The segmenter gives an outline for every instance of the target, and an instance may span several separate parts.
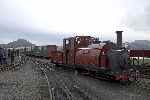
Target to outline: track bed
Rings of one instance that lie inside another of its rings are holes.
[[[138,82],[130,84],[129,86],[125,86],[115,82],[106,81],[102,80],[95,79],[90,77],[77,74],[74,71],[70,70],[70,71],[62,69],[62,68],[55,66],[52,67],[50,63],[46,61],[42,62],[39,61],[39,66],[43,66],[42,67],[45,71],[48,77],[49,81],[52,91],[55,100],[149,100],[150,98],[150,91],[147,87],[145,90],[144,86],[148,85],[150,83],[142,83],[143,81],[144,80],[139,80]],[[142,87],[141,85],[142,84]]]

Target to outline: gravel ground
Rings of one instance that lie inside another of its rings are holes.
[[[72,95],[73,99],[74,100],[150,100],[150,91],[144,89],[140,87],[138,87],[134,84],[128,85],[130,86],[125,86],[121,85],[118,83],[112,82],[112,83],[108,81],[104,81],[96,79],[91,78],[86,76],[78,75],[76,75],[72,72],[68,72],[58,71],[58,70],[54,72],[49,72],[49,76],[47,76],[51,79],[60,81],[62,81],[58,83],[60,83],[64,82],[68,88]],[[55,75],[56,73],[57,75],[57,76]]]
[[[150,100],[150,90],[148,87],[150,84],[149,80],[142,79],[137,82],[132,84],[128,86],[122,85],[118,83],[107,81],[95,79],[90,77],[77,74],[72,71],[67,71],[53,67],[49,66],[51,65],[47,63],[49,62],[44,61],[43,63],[39,61],[38,60],[38,64],[36,63],[35,65],[44,69],[48,78],[49,84],[50,84],[50,88],[55,99],[56,100]],[[35,64],[34,58],[33,61]]]
[[[79,76],[79,77],[75,79],[79,81],[80,81],[81,85],[85,87],[89,87],[89,90],[94,92],[92,93],[98,96],[98,98],[101,97],[101,100],[150,100],[150,91],[146,90],[145,91],[142,86],[141,88],[137,86],[135,85],[137,84],[132,84],[128,86],[124,86],[119,84],[120,83],[116,83],[107,81],[102,81],[95,79],[90,78],[90,80],[86,80],[84,76]],[[100,99],[95,99],[98,100]]]
[[[22,66],[19,70],[13,71],[8,71],[0,73],[0,100],[49,100],[50,96],[49,94],[47,82],[46,81],[44,75],[42,75],[42,74],[38,68],[34,67],[32,63],[28,61],[27,63]]]

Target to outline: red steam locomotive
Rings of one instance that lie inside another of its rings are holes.
[[[122,31],[116,31],[117,35],[117,42],[116,44],[109,41],[102,42],[97,38],[96,38],[89,36],[79,36],[67,38],[66,37],[63,41],[63,49],[59,51],[56,45],[51,45],[47,46],[47,54],[48,56],[46,58],[50,59],[52,62],[57,64],[57,66],[62,66],[67,68],[71,68],[78,71],[78,72],[85,73],[89,74],[90,75],[102,78],[120,81],[132,81],[136,79],[136,70],[135,70],[128,64],[129,62],[129,57],[128,50],[122,47]]]
[[[49,47],[49,59],[50,59],[55,63],[73,67],[76,70],[80,72],[88,73],[88,74],[97,76],[98,77],[102,77],[108,79],[123,81],[130,81],[135,79],[136,77],[136,71],[131,68],[130,67],[128,64],[128,51],[124,48],[122,48],[122,31],[117,31],[117,44],[107,41],[103,42],[100,41],[96,38],[88,36],[79,36],[67,38],[63,40],[63,52],[57,51],[56,49],[54,50]],[[132,76],[131,74],[132,72]]]

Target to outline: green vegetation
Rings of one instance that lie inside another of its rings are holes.
[[[138,63],[138,59],[136,58],[134,58],[134,64],[137,65],[141,65],[146,64],[150,65],[150,58],[144,58],[144,62],[143,63],[143,58],[140,58]],[[132,61],[131,65],[133,65],[133,59],[130,59],[131,63]]]

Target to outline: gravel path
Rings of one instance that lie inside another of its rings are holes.
[[[36,69],[31,62],[27,62],[25,65],[24,64],[20,70],[13,71],[9,71],[0,73],[0,100],[49,100],[50,96],[49,94],[47,82],[46,81],[44,75],[42,75],[42,73],[38,68]]]

